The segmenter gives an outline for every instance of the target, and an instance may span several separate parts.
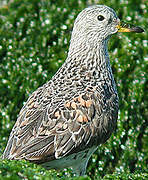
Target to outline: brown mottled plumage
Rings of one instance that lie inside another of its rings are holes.
[[[68,56],[65,62],[51,80],[41,87],[36,90],[30,97],[22,109],[14,126],[10,135],[7,146],[3,154],[3,158],[12,159],[25,159],[38,164],[42,164],[45,168],[49,169],[53,168],[60,169],[67,167],[72,167],[75,172],[79,175],[85,174],[87,163],[90,157],[100,144],[105,143],[106,141],[111,135],[116,125],[118,110],[118,97],[116,88],[110,65],[110,63],[107,48],[107,43],[110,36],[118,31],[133,31],[137,32],[141,30],[138,28],[120,27],[120,21],[112,9],[103,5],[97,5],[84,9],[78,16],[74,24]]]

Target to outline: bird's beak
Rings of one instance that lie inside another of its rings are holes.
[[[141,28],[130,24],[128,24],[124,22],[121,22],[116,26],[118,30],[118,32],[132,32],[141,33],[145,31]]]

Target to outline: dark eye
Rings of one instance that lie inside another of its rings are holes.
[[[100,21],[103,21],[105,19],[104,16],[100,15],[96,18]]]

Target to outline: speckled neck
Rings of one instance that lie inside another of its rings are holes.
[[[97,74],[98,73],[103,73],[104,75],[102,76],[105,76],[105,72],[108,73],[108,71],[111,71],[109,58],[107,46],[108,40],[100,41],[95,40],[89,43],[90,42],[85,41],[81,42],[81,38],[78,42],[77,40],[77,44],[72,38],[69,50],[68,56],[65,63],[66,63],[69,68],[74,68],[78,69],[78,74],[83,68],[83,71],[88,71],[92,74],[95,70]]]

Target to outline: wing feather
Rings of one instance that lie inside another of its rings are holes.
[[[41,161],[47,156],[49,157],[59,158],[63,157],[72,152],[84,149],[88,146],[91,146],[91,141],[97,142],[96,137],[99,136],[97,133],[106,133],[108,126],[108,115],[103,119],[102,113],[106,114],[104,107],[101,106],[103,99],[96,99],[99,95],[92,92],[87,91],[80,94],[75,93],[74,98],[66,98],[65,97],[66,101],[63,100],[62,96],[58,96],[62,99],[58,99],[60,104],[59,106],[55,106],[54,99],[57,99],[53,95],[50,98],[49,90],[45,90],[44,88],[39,88],[39,90],[35,91],[32,95],[28,100],[26,104],[22,109],[17,120],[17,121],[12,130],[7,146],[3,155],[3,158],[14,159],[26,159],[32,161],[36,160]],[[114,98],[110,98],[112,102],[109,102],[106,106],[110,106],[111,104],[116,103]],[[48,99],[51,103],[46,103]],[[113,116],[113,112],[107,112],[111,114]],[[102,130],[99,129],[103,126]],[[49,105],[45,106],[45,103]],[[105,109],[107,111],[108,107]]]

